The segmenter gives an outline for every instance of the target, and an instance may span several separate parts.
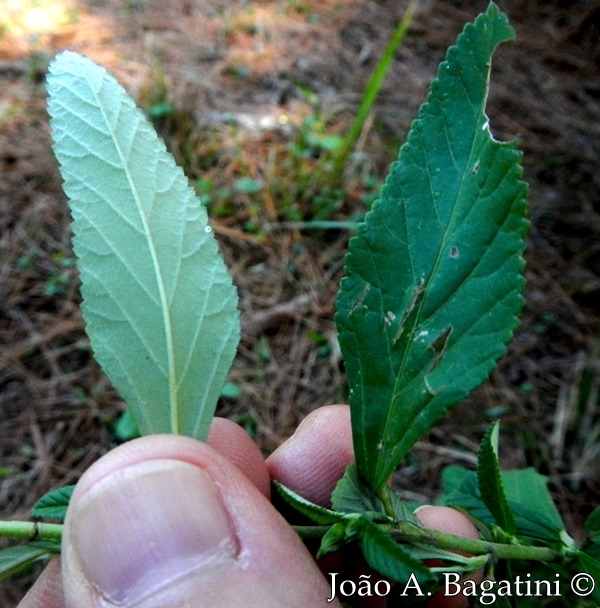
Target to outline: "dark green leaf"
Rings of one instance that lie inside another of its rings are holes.
[[[361,480],[356,469],[356,465],[352,463],[347,467],[344,475],[337,484],[331,496],[333,509],[337,512],[351,514],[367,514],[371,520],[402,522],[410,521],[416,525],[420,525],[409,504],[400,497],[398,493],[388,487],[385,488],[388,505],[390,509],[388,513],[380,497]]]
[[[318,524],[323,525],[329,525],[343,520],[343,514],[324,508],[309,501],[280,483],[273,481],[273,484],[277,491],[284,500],[301,514]]]
[[[586,532],[591,539],[598,538],[600,542],[600,506],[597,506],[587,518],[585,522],[585,528]]]
[[[547,529],[564,530],[564,524],[547,487],[548,479],[532,468],[527,468],[520,470],[506,471],[502,473],[502,479],[505,492],[514,514],[517,519],[519,515],[515,505],[519,505],[518,510],[524,514],[526,507],[528,515],[541,524],[545,522]]]
[[[337,551],[343,547],[349,541],[346,523],[339,522],[333,524],[325,534],[322,539],[316,558],[319,559],[330,553]]]
[[[493,522],[493,518],[481,498],[477,481],[476,473],[459,466],[455,465],[451,467],[452,471],[452,487],[445,483],[444,488],[445,492],[441,499],[444,504],[451,506],[458,506],[463,508],[479,519],[486,522]],[[458,474],[459,470],[463,472],[462,477]],[[446,473],[442,479],[446,480]],[[484,517],[479,516],[483,513]]]
[[[448,496],[459,491],[461,487],[472,474],[474,473],[462,466],[456,465],[449,465],[442,470],[442,489],[445,496]]]
[[[517,536],[549,542],[558,542],[563,543],[565,532],[563,526],[558,527],[554,522],[534,509],[520,502],[516,502],[509,500],[509,505],[513,512],[516,524],[516,532]]]
[[[591,540],[591,542],[585,543],[584,548],[585,553],[600,563],[600,538],[596,537],[595,539]]]
[[[600,605],[600,562],[585,553],[581,551],[577,553],[578,574],[585,573],[591,576],[592,580],[579,576],[578,582],[572,582],[578,588],[573,587],[573,591],[579,590],[578,596],[594,587],[592,593],[588,597],[596,602],[596,606]]]
[[[75,486],[73,485],[68,485],[48,493],[38,500],[34,506],[32,512],[33,517],[44,519],[55,519],[64,522],[68,505]]]
[[[113,426],[113,430],[117,439],[123,442],[129,441],[140,436],[140,432],[130,409],[126,408],[119,417]]]
[[[433,578],[433,574],[419,561],[411,556],[409,552],[395,542],[387,532],[379,526],[363,517],[360,528],[360,542],[363,555],[369,566],[384,576],[400,583],[405,583],[410,579],[411,575],[415,575],[421,584]]]
[[[524,469],[513,471],[503,472],[501,476],[509,507],[514,515],[517,536],[546,542],[562,544],[566,539],[564,526],[548,491],[545,478],[532,469]],[[444,495],[443,503],[450,506],[461,507],[474,517],[488,526],[492,526],[497,522],[481,499],[476,472],[464,470],[464,474],[459,486]],[[453,467],[452,477],[455,481],[459,478],[458,467]]]
[[[51,549],[44,543],[31,543],[23,545],[17,545],[5,548],[0,551],[0,581],[5,580],[15,575],[20,574],[26,571],[37,562],[51,557],[57,553]]]
[[[335,317],[349,382],[354,446],[359,473],[376,491],[383,486],[406,453],[455,403],[464,398],[488,376],[517,325],[517,314],[522,306],[524,237],[527,231],[526,184],[521,179],[520,153],[514,144],[501,144],[492,138],[484,111],[488,91],[491,56],[498,44],[515,36],[505,17],[492,2],[486,13],[466,27],[439,70],[428,98],[420,112],[377,201],[349,245],[346,269],[338,297]]]
[[[508,505],[503,486],[498,459],[498,443],[499,423],[497,422],[491,426],[481,442],[478,459],[477,474],[480,496],[499,526],[510,535],[515,535],[515,521]]]
[[[373,491],[360,480],[355,464],[350,464],[346,469],[344,475],[337,483],[331,497],[333,509],[343,513],[357,513],[370,512],[385,513],[384,507],[381,501]]]
[[[388,493],[388,499],[392,508],[393,514],[393,518],[395,522],[410,522],[416,525],[421,526],[420,522],[414,514],[414,511],[417,507],[401,499],[400,495],[391,489]]]

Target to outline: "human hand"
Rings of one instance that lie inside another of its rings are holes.
[[[223,419],[215,419],[207,444],[184,437],[169,435],[148,436],[122,445],[95,463],[81,479],[73,495],[64,530],[62,559],[52,561],[18,608],[108,608],[115,606],[146,608],[193,608],[203,606],[228,607],[242,605],[246,608],[339,606],[336,602],[327,603],[332,591],[313,558],[289,525],[269,502],[269,475],[315,503],[326,504],[334,486],[353,457],[348,407],[330,406],[313,412],[299,427],[296,434],[264,461],[257,447],[238,425]],[[477,534],[471,523],[453,510],[432,508],[423,511],[430,527],[467,535]]]

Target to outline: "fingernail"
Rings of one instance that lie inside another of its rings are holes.
[[[97,591],[106,599],[118,605],[134,604],[193,572],[209,569],[235,559],[238,549],[235,533],[218,491],[208,474],[197,466],[181,461],[164,459],[138,463],[109,475],[87,491],[78,502],[69,521],[74,547],[78,554],[84,571]]]

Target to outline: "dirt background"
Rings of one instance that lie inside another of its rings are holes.
[[[0,474],[0,518],[26,518],[34,501],[49,489],[76,482],[82,471],[119,442],[113,427],[124,406],[91,358],[78,307],[78,284],[69,242],[68,213],[50,143],[43,82],[48,61],[64,47],[87,54],[110,69],[148,112],[199,192],[211,199],[214,225],[242,298],[243,339],[229,380],[237,390],[220,402],[219,413],[243,423],[266,454],[274,449],[312,408],[344,400],[345,383],[331,318],[349,232],[342,224],[316,231],[309,226],[317,218],[342,223],[364,213],[375,183],[383,178],[423,99],[439,62],[464,25],[487,7],[487,1],[422,1],[405,43],[398,51],[375,109],[360,139],[342,193],[322,192],[310,176],[323,159],[328,137],[342,134],[349,126],[369,76],[407,2],[396,0],[288,0],[253,2],[222,0],[122,0],[12,1],[0,1]],[[447,463],[473,466],[479,440],[494,417],[502,419],[501,455],[504,468],[534,466],[546,475],[572,536],[580,537],[582,520],[600,498],[600,345],[598,339],[600,309],[600,2],[505,0],[500,2],[518,33],[517,42],[500,47],[495,59],[488,113],[496,138],[517,138],[524,152],[525,176],[529,183],[532,225],[527,252],[527,303],[518,333],[491,380],[418,444],[396,479],[408,498],[429,501],[439,490],[440,472]],[[0,606],[15,606],[31,578],[0,585]]]

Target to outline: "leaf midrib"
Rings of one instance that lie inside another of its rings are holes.
[[[101,98],[86,74],[86,79],[94,96],[121,161],[123,170],[125,174],[131,190],[147,241],[156,278],[165,333],[165,340],[167,355],[169,406],[171,425],[171,433],[180,434],[180,426],[177,403],[177,398],[175,364],[175,355],[173,339],[172,321],[170,315],[166,290],[163,274],[160,267],[156,246],[142,203],[141,198],[130,170],[123,150],[105,111]],[[138,110],[133,109],[138,119],[133,140],[138,136],[140,123],[137,114]],[[102,80],[100,87],[104,86],[104,80]],[[119,115],[122,110],[119,106]]]

